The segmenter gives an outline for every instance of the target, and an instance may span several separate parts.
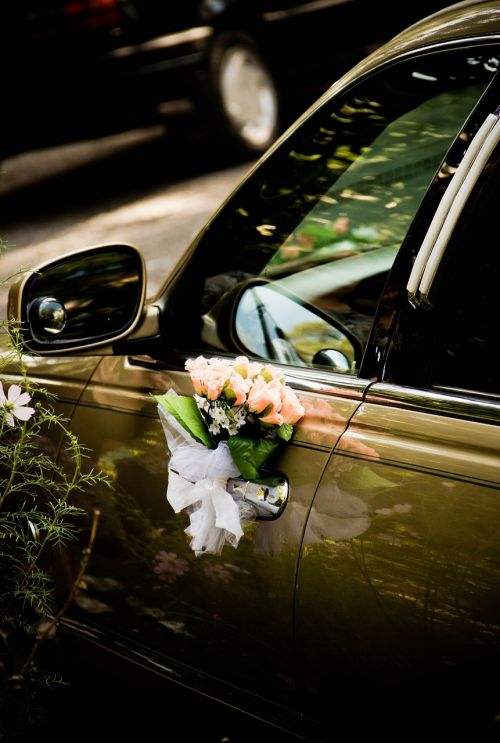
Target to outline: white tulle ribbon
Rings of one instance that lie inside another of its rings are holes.
[[[210,449],[194,440],[175,418],[159,404],[158,413],[163,426],[171,456],[169,462],[169,478],[167,492],[167,499],[176,513],[187,509],[190,519],[190,525],[185,531],[191,538],[191,547],[196,554],[220,554],[226,542],[236,549],[243,533],[238,506],[231,495],[226,490],[227,478],[240,476],[240,472],[234,463],[226,443],[221,441],[215,449]]]

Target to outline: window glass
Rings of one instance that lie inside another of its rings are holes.
[[[448,259],[437,278],[438,290],[434,309],[430,312],[436,333],[433,345],[434,363],[432,371],[432,383],[435,387],[456,389],[496,395],[500,395],[500,378],[497,361],[500,336],[498,317],[498,292],[500,272],[500,249],[497,242],[497,225],[498,195],[500,191],[500,154],[498,151],[487,168],[448,246]]]
[[[368,339],[377,305],[389,271],[425,193],[444,155],[497,68],[493,60],[470,50],[433,54],[393,66],[373,75],[325,105],[305,123],[239,189],[203,235],[189,267],[189,307],[181,290],[176,297],[196,332],[183,334],[184,342],[204,353],[218,350],[253,355],[292,364],[333,366],[338,371],[355,372]]]

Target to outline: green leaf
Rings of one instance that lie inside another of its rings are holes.
[[[277,430],[277,434],[279,438],[280,438],[286,442],[290,441],[293,433],[294,428],[292,424],[287,423],[283,423]]]
[[[280,440],[267,438],[253,439],[245,438],[237,436],[231,436],[228,440],[228,446],[234,461],[244,479],[251,480],[259,479],[260,475],[260,471],[263,466],[280,445]]]
[[[165,410],[173,415],[176,419],[191,435],[196,440],[203,444],[208,448],[214,448],[214,443],[209,433],[204,420],[193,397],[185,396],[181,396],[167,392],[165,395],[151,395]]]

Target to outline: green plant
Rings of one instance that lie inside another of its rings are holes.
[[[18,325],[10,319],[0,321],[0,400],[0,741],[36,723],[38,711],[36,702],[41,690],[62,682],[39,662],[39,650],[46,639],[54,633],[59,621],[72,599],[90,556],[99,514],[94,512],[87,549],[83,552],[80,571],[67,597],[57,603],[48,558],[56,550],[64,547],[75,538],[78,521],[84,512],[72,503],[74,495],[107,480],[102,474],[84,466],[86,452],[68,426],[66,419],[54,411],[54,398],[31,381],[28,374],[27,357],[23,354]]]

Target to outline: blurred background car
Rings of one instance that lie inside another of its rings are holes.
[[[185,132],[185,114],[211,132],[242,152],[258,155],[266,150],[281,129],[319,95],[338,76],[368,52],[416,19],[450,3],[434,0],[393,7],[391,2],[362,0],[185,0],[181,3],[164,3],[151,0],[28,0],[3,7],[2,69],[8,73],[3,76],[3,133],[0,156],[4,157],[26,150],[105,135],[160,122],[181,120]]]

